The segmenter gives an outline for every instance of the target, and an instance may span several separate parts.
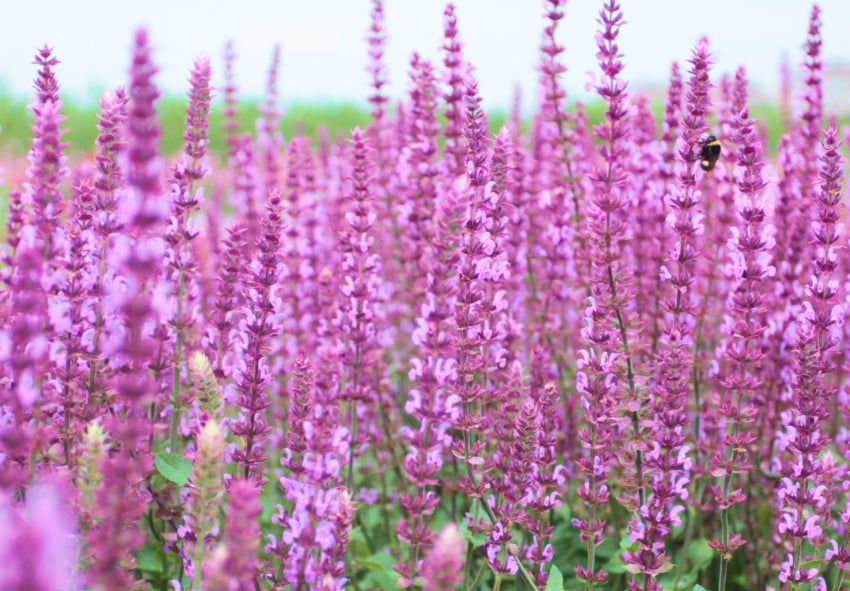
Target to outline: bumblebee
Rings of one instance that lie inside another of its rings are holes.
[[[701,148],[700,155],[701,163],[700,165],[703,171],[710,172],[714,168],[719,158],[721,151],[721,145],[715,136],[709,135],[705,140],[701,142]]]

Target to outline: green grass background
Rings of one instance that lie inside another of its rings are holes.
[[[367,106],[354,102],[295,102],[284,105],[284,115],[280,126],[285,139],[299,134],[317,139],[319,127],[325,126],[332,139],[339,134],[347,136],[354,127],[367,125],[370,119]],[[27,106],[30,100],[18,97],[0,95],[0,154],[16,157],[26,155],[32,136],[32,116]],[[98,105],[95,101],[63,100],[62,114],[67,118],[62,127],[67,130],[63,140],[70,143],[67,153],[72,155],[93,151],[97,132]],[[179,96],[166,96],[157,103],[162,131],[160,146],[163,153],[171,155],[181,150],[185,114],[186,98]],[[766,126],[769,150],[773,151],[782,131],[781,113],[777,107],[770,105],[753,106],[751,116],[756,117]],[[221,154],[223,149],[222,116],[222,102],[214,99],[210,117],[211,152]],[[239,104],[240,131],[253,131],[259,114],[257,101],[246,101]],[[594,125],[601,121],[606,107],[603,101],[595,101],[585,106],[590,120]],[[500,111],[488,112],[489,126],[494,133],[505,123],[507,113]],[[659,121],[664,105],[657,104],[652,107]]]
[[[353,103],[318,103],[296,102],[285,106],[281,129],[285,138],[301,134],[316,138],[320,126],[326,126],[332,138],[339,133],[346,133],[356,125],[365,126],[369,120],[368,110]],[[0,95],[0,153],[13,156],[26,155],[32,136],[32,116],[27,106],[30,100]],[[63,99],[62,115],[67,118],[62,127],[67,130],[63,137],[64,141],[70,143],[68,154],[93,152],[97,133],[97,119],[99,105],[95,102]],[[160,147],[164,154],[175,154],[182,148],[186,99],[179,96],[166,96],[158,101],[157,108],[162,129]],[[214,100],[210,116],[210,131],[211,151],[221,153],[224,147],[222,128],[222,102]],[[239,106],[240,131],[254,130],[256,121],[259,116],[258,101],[242,101]]]

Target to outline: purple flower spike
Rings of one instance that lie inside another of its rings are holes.
[[[65,118],[59,114],[63,105],[56,95],[48,101],[31,105],[35,121],[33,127],[33,141],[29,156],[30,164],[28,174],[32,180],[30,188],[33,211],[32,222],[36,229],[36,234],[41,243],[42,252],[49,269],[55,269],[61,256],[59,251],[62,247],[62,236],[57,234],[64,206],[60,184],[68,172],[62,152],[67,145],[60,141],[64,131],[59,128]]]
[[[42,104],[49,102],[58,102],[59,98],[58,94],[59,86],[52,69],[61,62],[57,58],[53,56],[53,49],[46,45],[37,53],[33,63],[41,67],[34,85],[37,95],[37,103]]]
[[[820,11],[819,5],[815,4],[812,8],[806,45],[806,53],[803,66],[806,71],[804,80],[805,86],[805,93],[803,97],[805,108],[800,117],[802,124],[800,131],[807,146],[813,149],[817,144],[821,129],[821,120],[823,116],[823,65],[820,57],[822,45]]]
[[[239,125],[238,118],[238,101],[237,96],[238,88],[235,81],[234,72],[234,65],[236,57],[233,40],[229,40],[226,44],[224,52],[224,107],[222,111],[223,120],[222,127],[225,133],[224,140],[228,147],[228,158],[232,158],[235,154],[236,150]]]
[[[370,29],[367,38],[369,46],[368,52],[370,60],[367,70],[371,78],[372,94],[368,99],[372,107],[371,114],[374,120],[375,125],[378,130],[383,128],[386,104],[389,99],[384,93],[384,86],[388,83],[386,67],[384,63],[384,50],[386,43],[386,34],[384,28],[384,13],[383,0],[372,0],[372,8]]]
[[[212,73],[209,58],[204,55],[196,59],[190,74],[190,87],[185,126],[186,128],[183,137],[185,143],[184,152],[187,160],[184,174],[194,182],[199,181],[208,170],[203,166],[208,145],[209,112],[212,93],[210,82]]]
[[[772,271],[768,249],[772,242],[772,226],[765,225],[764,190],[766,185],[761,172],[764,165],[761,147],[756,136],[755,121],[748,118],[746,106],[736,114],[732,122],[738,148],[737,161],[743,172],[738,177],[738,212],[740,220],[733,230],[732,253],[734,274],[737,284],[732,296],[729,314],[725,321],[727,336],[719,384],[723,391],[719,407],[724,448],[717,450],[710,460],[710,472],[722,482],[713,488],[723,524],[730,522],[728,510],[746,499],[741,488],[733,488],[752,468],[750,461],[756,437],[754,425],[760,409],[765,403],[761,375],[758,369],[764,356],[761,346],[762,333],[766,330],[765,307],[765,283]],[[729,556],[748,540],[731,532],[729,527],[722,527],[720,539],[712,539],[710,545],[724,557]],[[718,589],[725,589],[728,561],[725,557],[721,562]],[[744,95],[743,84],[739,83],[739,95]],[[742,70],[736,80],[745,80]]]
[[[444,95],[446,108],[443,113],[446,119],[444,134],[446,139],[445,152],[449,161],[447,165],[450,174],[458,175],[463,173],[465,152],[462,136],[463,132],[463,102],[465,91],[466,79],[465,64],[462,53],[462,43],[458,37],[457,19],[454,5],[450,3],[446,7],[444,13],[444,66],[446,70],[446,83],[448,87]]]
[[[257,253],[250,269],[244,319],[240,327],[243,340],[243,364],[237,373],[236,381],[239,394],[238,403],[243,412],[232,428],[234,434],[243,439],[244,443],[233,455],[234,462],[242,467],[244,477],[264,482],[262,465],[266,457],[263,443],[271,429],[266,421],[265,412],[270,405],[267,390],[271,377],[266,356],[272,340],[280,334],[280,323],[277,313],[277,285],[281,269],[280,243],[284,226],[282,218],[282,201],[279,194],[270,194],[266,205],[267,211],[261,234],[257,242]]]
[[[836,369],[835,357],[840,343],[842,312],[836,305],[838,286],[835,276],[839,262],[841,215],[839,207],[842,200],[843,163],[836,128],[831,125],[824,134],[820,164],[820,185],[814,195],[812,212],[817,217],[811,224],[812,237],[816,248],[804,305],[803,319],[797,330],[797,345],[794,355],[791,407],[781,415],[786,432],[779,437],[779,447],[784,453],[784,463],[781,468],[782,479],[776,494],[781,513],[781,520],[777,527],[778,533],[796,549],[804,545],[818,547],[826,542],[823,529],[829,506],[825,497],[829,492],[833,477],[822,454],[830,440],[823,424],[830,416],[837,388],[828,375]],[[800,551],[795,551],[783,564],[779,575],[782,581],[805,582],[812,581],[819,572],[817,568],[804,569]]]
[[[134,239],[132,245],[124,243],[125,253],[122,268],[128,280],[127,291],[115,295],[122,300],[121,308],[125,323],[125,331],[119,349],[133,370],[118,377],[116,388],[121,395],[136,401],[145,399],[156,392],[154,382],[142,368],[152,360],[156,345],[149,333],[146,323],[156,319],[157,312],[153,307],[146,289],[161,272],[163,242],[154,230],[165,220],[168,201],[162,198],[160,183],[161,164],[158,155],[159,128],[153,103],[160,94],[151,80],[157,69],[151,61],[146,30],[140,29],[136,34],[131,70],[130,99],[127,125],[129,133],[127,182],[133,190],[133,198],[128,205],[130,209],[126,230],[128,239]]]
[[[349,210],[346,214],[347,226],[342,232],[340,241],[343,257],[340,269],[342,276],[340,287],[342,299],[337,320],[344,346],[343,361],[346,385],[340,392],[340,398],[349,402],[352,425],[349,468],[347,485],[352,489],[354,454],[360,441],[356,428],[357,420],[353,417],[377,401],[378,392],[375,380],[376,370],[380,365],[375,355],[380,348],[379,340],[381,285],[381,257],[374,252],[374,226],[376,218],[371,191],[371,177],[366,145],[361,130],[355,127],[351,138],[353,167],[349,197]]]
[[[335,589],[343,583],[344,563],[340,558],[345,557],[352,505],[340,471],[348,454],[347,428],[334,424],[337,404],[324,405],[319,402],[315,386],[316,375],[307,359],[299,356],[294,361],[292,387],[290,393],[292,403],[290,423],[291,429],[286,438],[286,449],[280,463],[288,470],[289,475],[280,477],[280,484],[292,510],[285,510],[279,506],[279,512],[271,519],[284,527],[280,540],[271,545],[272,551],[281,558],[283,567],[281,583],[291,584],[292,589],[313,588],[320,581],[333,584]]]
[[[281,109],[278,105],[278,75],[281,50],[280,45],[275,45],[269,70],[265,99],[259,107],[261,116],[257,121],[257,146],[263,171],[265,193],[279,189],[279,178],[280,174],[278,161],[283,140],[282,134],[279,130],[282,113]]]
[[[166,216],[165,201],[156,199],[161,195],[160,179],[161,165],[159,158],[158,143],[160,132],[154,104],[161,94],[151,80],[158,70],[151,60],[151,49],[148,44],[148,37],[146,29],[140,29],[136,32],[129,90],[130,106],[127,123],[130,138],[128,154],[129,169],[127,175],[128,183],[137,190],[137,201],[131,223],[142,232],[159,224]]]
[[[0,589],[7,591],[64,591],[77,588],[75,569],[78,543],[75,520],[67,505],[65,488],[55,482],[46,481],[37,483],[28,489],[26,503],[22,505],[15,505],[10,498],[0,497]]]
[[[686,106],[681,133],[681,143],[679,147],[679,156],[685,164],[684,170],[680,174],[681,183],[685,189],[692,189],[695,184],[695,168],[700,159],[701,147],[708,129],[706,119],[710,106],[709,92],[712,87],[709,76],[709,70],[712,63],[707,39],[703,38],[697,44],[689,61],[691,65],[689,85],[689,89],[685,97]]]
[[[667,147],[664,153],[664,162],[670,167],[665,172],[665,178],[669,178],[673,176],[674,148],[675,142],[678,135],[678,129],[680,122],[681,103],[683,86],[680,71],[679,64],[675,61],[671,67],[671,74],[665,103],[662,138]]]

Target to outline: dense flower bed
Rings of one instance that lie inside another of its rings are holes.
[[[344,138],[281,137],[276,53],[255,134],[238,134],[233,47],[228,48],[222,89],[228,154],[207,155],[212,72],[205,57],[192,67],[182,155],[168,164],[158,152],[155,72],[146,31],[136,33],[128,86],[103,95],[93,157],[67,163],[55,56],[48,46],[38,52],[32,144],[23,185],[11,186],[0,282],[0,590],[94,589],[443,589],[840,589],[850,562],[845,310],[849,294],[842,159],[835,121],[823,128],[819,9],[812,9],[798,112],[784,103],[787,127],[773,158],[768,156],[763,127],[748,115],[746,72],[717,76],[707,39],[698,40],[686,66],[673,64],[663,116],[654,116],[647,98],[629,93],[617,38],[624,16],[613,0],[600,9],[596,90],[607,106],[603,122],[592,127],[581,104],[568,109],[556,32],[564,0],[546,1],[539,102],[529,121],[516,109],[506,126],[492,137],[451,4],[446,10],[442,64],[412,56],[409,94],[390,110],[385,92],[383,7],[373,0],[370,57],[372,123]]]

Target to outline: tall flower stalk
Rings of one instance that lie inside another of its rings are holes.
[[[351,497],[343,481],[342,469],[347,457],[350,443],[346,427],[333,423],[337,409],[334,401],[321,400],[315,387],[315,372],[306,358],[298,356],[293,365],[294,378],[291,383],[292,417],[282,464],[289,472],[280,478],[280,484],[292,509],[286,510],[279,505],[272,520],[284,527],[280,541],[272,547],[280,562],[275,578],[280,584],[290,584],[293,590],[306,591],[321,583],[324,588],[341,589],[350,521]]]
[[[692,465],[684,432],[693,414],[687,411],[691,391],[696,391],[691,377],[694,372],[694,318],[693,285],[699,253],[696,237],[702,227],[698,211],[699,197],[696,187],[701,144],[706,134],[706,116],[709,105],[709,69],[711,64],[707,40],[701,39],[693,51],[688,88],[684,101],[681,134],[676,143],[675,183],[665,200],[670,210],[666,220],[675,241],[660,275],[665,292],[661,304],[665,317],[654,361],[652,396],[657,428],[662,432],[658,444],[647,456],[648,463],[656,469],[651,477],[652,493],[648,509],[655,527],[650,544],[644,550],[646,559],[655,561],[656,573],[669,564],[663,541],[673,525],[678,521],[676,497],[684,501],[690,494],[687,487],[691,480]],[[694,398],[695,410],[694,440],[698,442],[701,435],[699,420],[702,404],[698,396]]]
[[[340,286],[343,298],[340,308],[339,327],[345,341],[345,349],[342,359],[345,370],[345,383],[340,394],[348,403],[349,429],[352,441],[349,449],[347,485],[352,491],[355,454],[360,441],[358,423],[366,414],[367,408],[376,404],[379,398],[374,377],[374,371],[377,361],[375,354],[378,349],[376,315],[380,314],[379,305],[381,296],[380,289],[381,257],[373,251],[374,238],[372,234],[376,219],[372,206],[369,169],[366,147],[361,129],[357,128],[352,132],[352,150],[353,168],[349,201],[350,209],[346,214],[348,225],[341,237],[343,259],[340,270],[343,274],[343,280]]]
[[[243,440],[243,444],[233,453],[233,460],[241,468],[244,479],[252,479],[261,483],[265,481],[263,463],[267,457],[263,442],[271,431],[264,413],[270,405],[267,389],[271,379],[268,365],[267,354],[272,339],[280,336],[276,291],[281,270],[280,243],[284,225],[282,217],[282,200],[279,194],[273,193],[268,197],[262,231],[257,241],[255,257],[250,266],[244,317],[240,325],[242,344],[242,355],[236,377],[238,404],[241,409],[240,417],[232,427],[232,432]]]
[[[94,218],[95,243],[91,263],[97,267],[97,277],[90,291],[94,301],[93,318],[90,322],[91,340],[88,353],[89,364],[85,416],[89,417],[96,413],[101,403],[108,381],[103,377],[107,367],[105,352],[101,350],[103,335],[107,332],[106,319],[109,313],[101,296],[106,292],[106,286],[114,271],[108,265],[108,257],[113,245],[113,238],[124,228],[124,217],[119,211],[122,196],[126,196],[124,177],[119,160],[126,146],[122,133],[122,128],[127,112],[128,97],[123,87],[119,87],[115,92],[105,92],[101,98],[98,125],[99,134],[96,143],[96,160],[97,172],[94,179],[94,185],[96,192]]]
[[[126,179],[134,197],[129,202],[124,238],[134,240],[134,247],[126,250],[122,271],[127,280],[126,291],[120,295],[120,312],[124,320],[125,332],[120,338],[119,350],[133,371],[115,376],[115,387],[119,395],[133,402],[147,401],[157,389],[151,377],[140,369],[154,357],[155,345],[146,325],[150,321],[156,321],[158,314],[146,292],[158,279],[164,246],[156,230],[166,218],[166,203],[163,199],[160,174],[162,165],[157,144],[161,131],[156,116],[155,102],[160,92],[152,82],[157,69],[151,59],[147,31],[139,28],[135,36],[135,47],[132,61],[127,126],[129,136]]]
[[[445,82],[447,87],[443,96],[446,106],[443,114],[446,120],[443,134],[445,139],[444,153],[448,160],[446,164],[449,174],[456,175],[463,174],[464,169],[465,151],[463,143],[463,105],[466,81],[462,48],[462,43],[459,38],[458,23],[454,4],[448,3],[444,11],[444,42],[442,48],[444,52]]]
[[[829,378],[836,367],[833,358],[840,343],[838,324],[841,320],[835,307],[838,285],[834,277],[838,262],[841,225],[838,206],[842,199],[843,163],[836,128],[831,125],[824,134],[820,164],[819,185],[814,193],[812,206],[816,217],[811,226],[812,238],[816,247],[806,294],[803,320],[797,330],[797,347],[794,353],[794,378],[790,408],[783,413],[784,433],[780,434],[780,449],[786,449],[789,457],[782,467],[782,478],[776,495],[782,514],[776,531],[790,543],[789,551],[780,568],[779,577],[781,582],[796,586],[814,582],[819,573],[818,567],[803,567],[806,545],[817,547],[823,545],[823,509],[830,501],[829,491],[830,481],[821,453],[830,441],[823,425],[830,415],[829,409],[836,394],[836,388]]]
[[[194,279],[197,272],[197,265],[191,253],[192,242],[198,235],[190,223],[189,217],[200,208],[201,195],[195,192],[196,187],[207,171],[208,120],[211,96],[210,78],[211,72],[209,58],[201,57],[196,60],[190,75],[190,90],[185,123],[186,127],[183,138],[185,142],[183,159],[174,169],[172,179],[172,213],[168,235],[168,245],[169,269],[175,293],[176,306],[173,317],[169,321],[174,331],[174,354],[172,384],[172,413],[170,441],[171,450],[176,452],[181,403],[181,388],[185,363],[185,349],[195,314],[191,313],[191,305],[198,296]]]
[[[762,177],[763,155],[757,138],[753,120],[748,118],[748,112],[745,108],[737,114],[733,123],[738,147],[737,163],[743,170],[738,179],[738,213],[741,220],[733,232],[733,272],[737,284],[732,294],[727,322],[728,338],[724,353],[726,363],[719,382],[724,392],[720,407],[724,428],[724,449],[711,457],[711,473],[722,481],[715,489],[715,498],[719,505],[721,526],[720,539],[713,539],[711,544],[721,555],[718,589],[725,590],[729,562],[734,551],[746,542],[741,535],[732,532],[731,508],[745,499],[742,489],[733,489],[733,478],[743,479],[752,468],[751,456],[756,437],[753,427],[760,406],[764,406],[766,401],[759,399],[763,384],[758,368],[764,354],[761,349],[761,336],[765,329],[765,282],[772,271],[768,249],[772,242],[772,227],[765,224],[764,195],[765,182]]]

